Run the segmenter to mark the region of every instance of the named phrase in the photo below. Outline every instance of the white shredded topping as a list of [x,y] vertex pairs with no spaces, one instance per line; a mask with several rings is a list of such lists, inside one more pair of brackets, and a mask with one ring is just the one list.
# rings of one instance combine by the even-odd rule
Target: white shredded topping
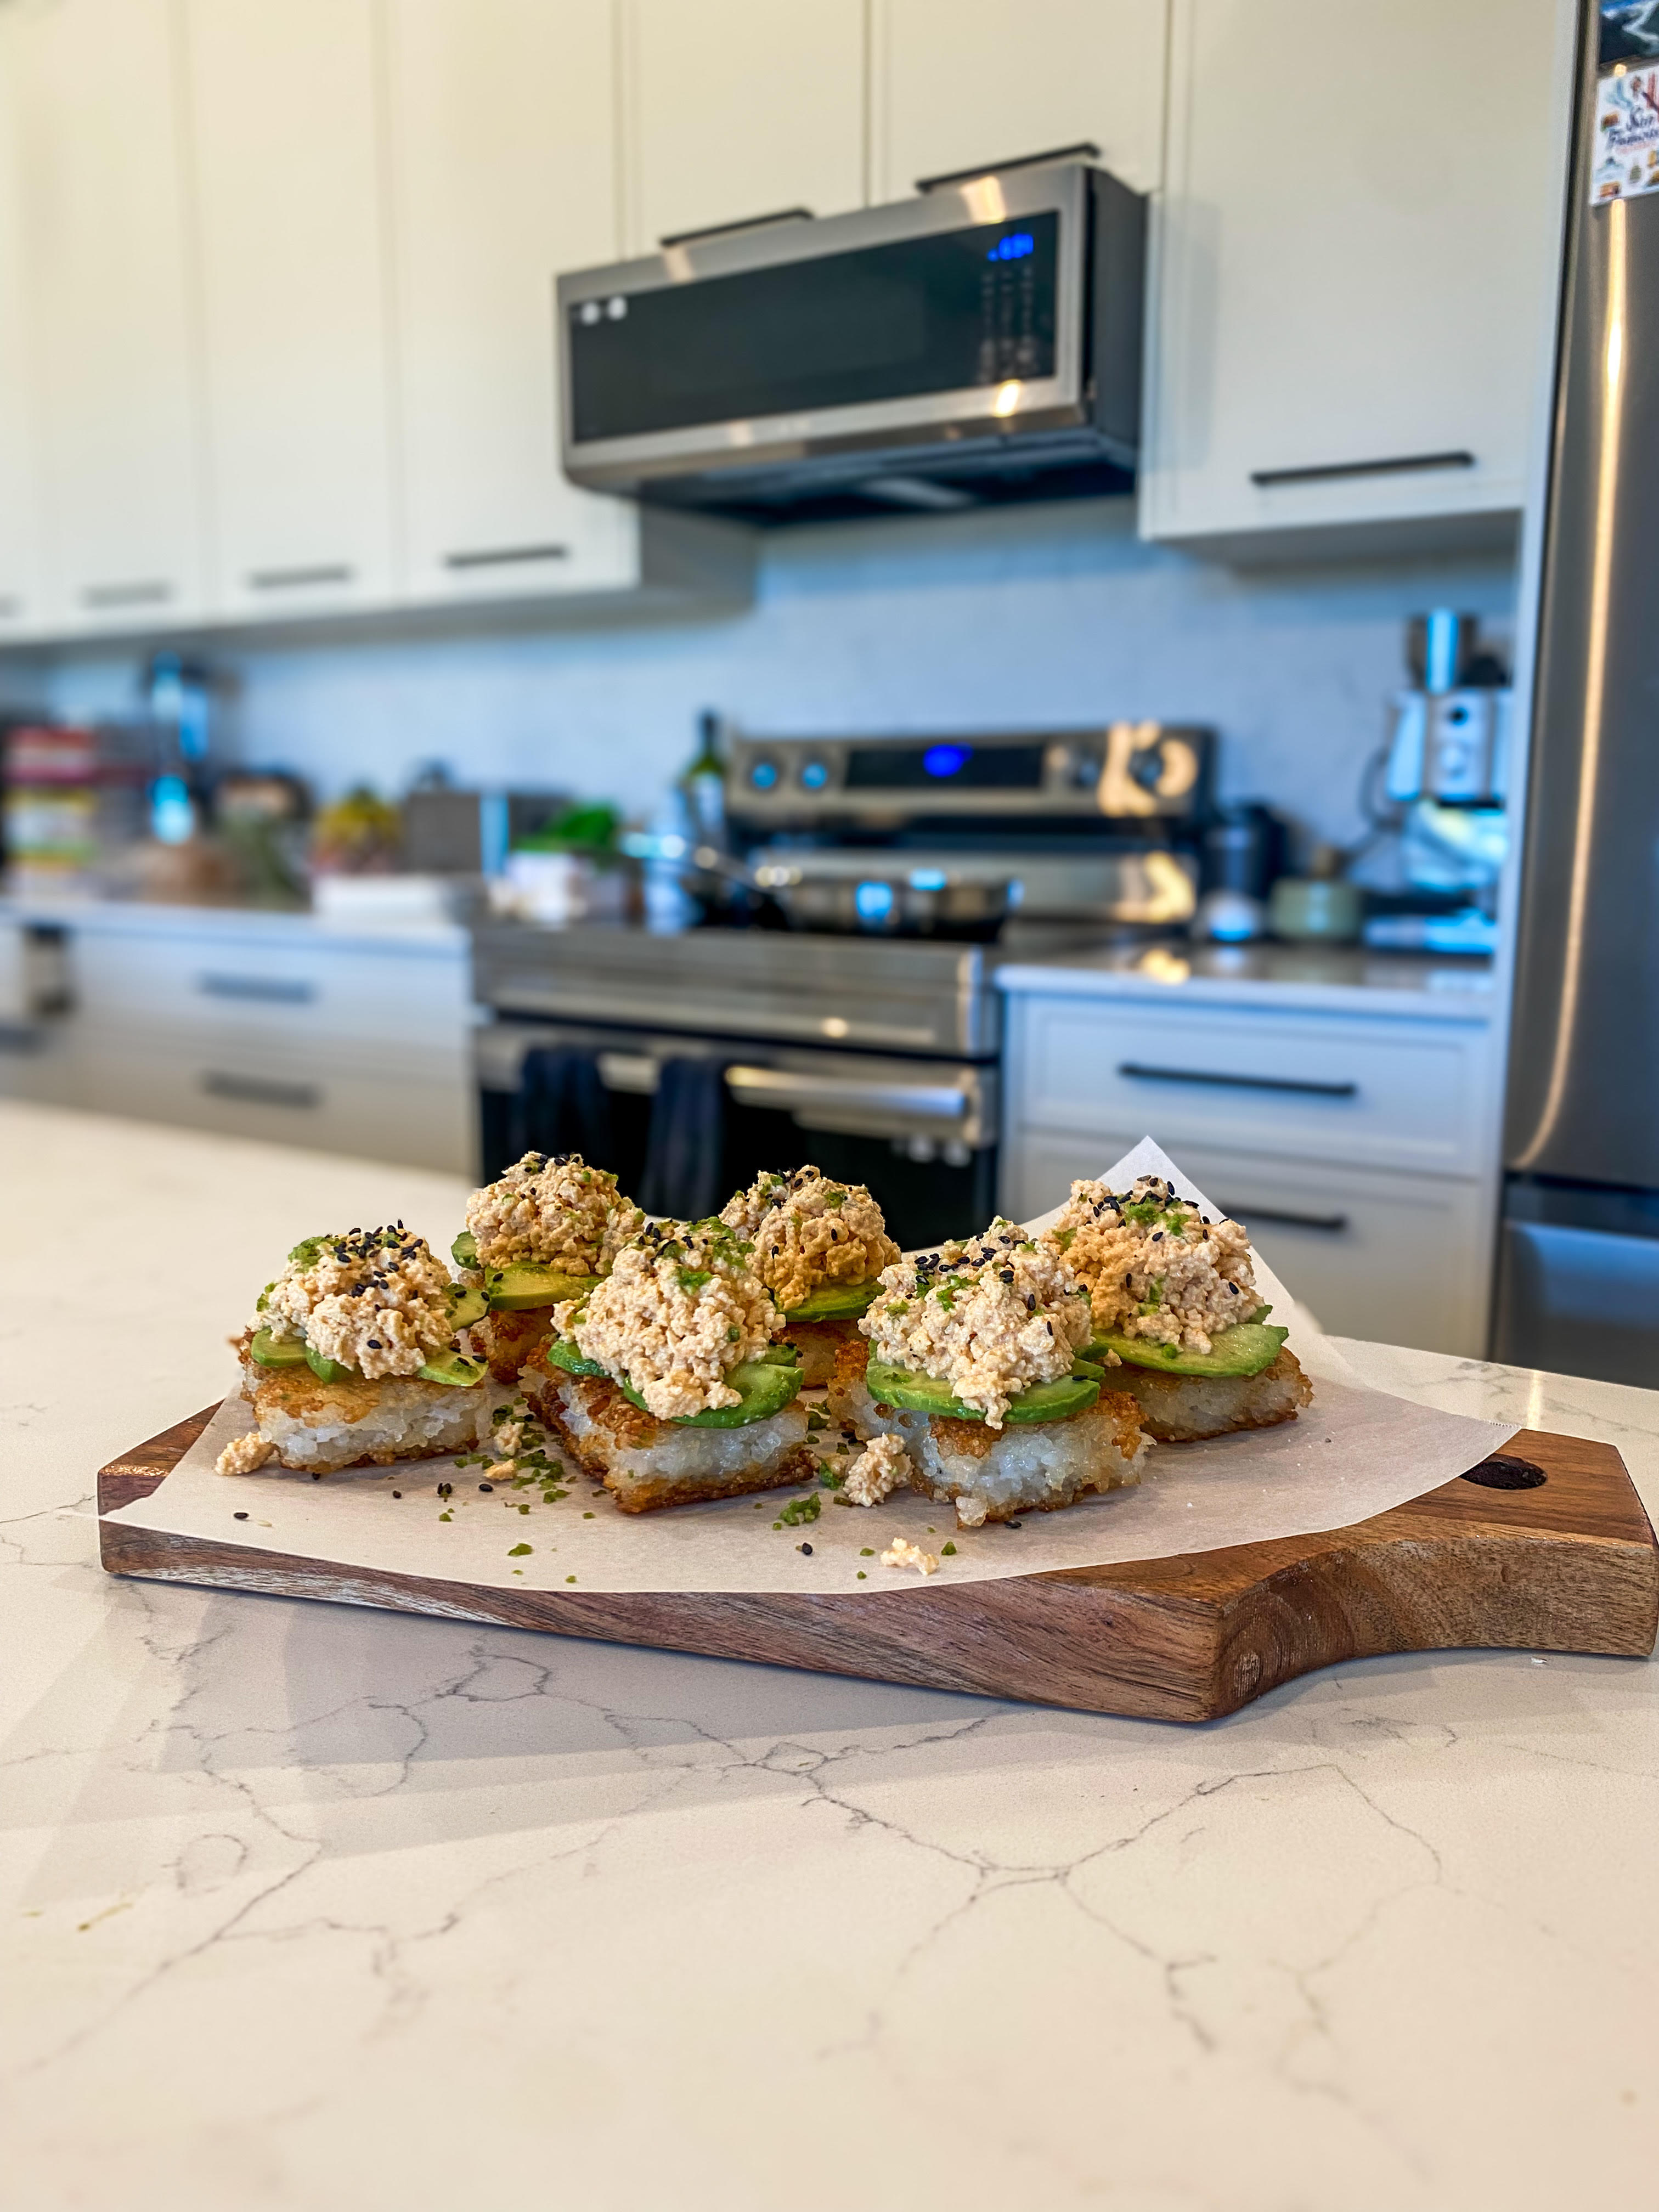
[[872,1438],[846,1474],[841,1494],[854,1506],[872,1507],[881,1503],[897,1487],[908,1484],[912,1468],[902,1438],[893,1434],[882,1434]]
[[747,1247],[719,1221],[690,1224],[669,1222],[647,1224],[637,1243],[618,1251],[611,1271],[587,1297],[556,1305],[553,1322],[561,1334],[573,1338],[581,1353],[629,1382],[657,1418],[668,1419],[739,1402],[741,1394],[724,1380],[732,1369],[763,1351],[780,1320],[771,1299],[746,1265]]
[[448,1298],[451,1278],[423,1240],[396,1225],[311,1239],[295,1249],[251,1323],[278,1340],[301,1339],[325,1357],[371,1378],[413,1375],[434,1355],[451,1349],[454,1334]]
[[891,1545],[880,1554],[882,1565],[899,1568],[913,1567],[926,1577],[938,1571],[940,1563],[939,1558],[901,1537],[896,1537]]
[[754,1244],[750,1267],[783,1310],[799,1306],[821,1287],[866,1284],[899,1258],[899,1247],[886,1232],[884,1215],[866,1186],[832,1182],[814,1166],[804,1166],[787,1177],[764,1170],[750,1188],[729,1200],[720,1218]]
[[890,1364],[944,1381],[960,1402],[983,1413],[990,1427],[1000,1428],[1012,1396],[1030,1386],[1064,1376],[1093,1332],[1088,1301],[1056,1253],[1034,1243],[1021,1227],[1000,1218],[981,1237],[889,1266],[879,1277],[883,1289],[859,1324],[878,1357]]
[[1041,1242],[1059,1256],[1088,1290],[1096,1328],[1207,1354],[1216,1333],[1253,1318],[1261,1304],[1255,1283],[1248,1231],[1225,1217],[1206,1217],[1158,1177],[1145,1176],[1126,1194],[1114,1194],[1099,1180],[1076,1180],[1068,1201]]
[[473,1192],[466,1206],[465,1224],[474,1238],[481,1264],[494,1267],[523,1261],[559,1266],[574,1276],[606,1273],[617,1249],[637,1232],[645,1218],[637,1206],[619,1195],[615,1175],[588,1166],[579,1154],[548,1156],[529,1152],[495,1182]]

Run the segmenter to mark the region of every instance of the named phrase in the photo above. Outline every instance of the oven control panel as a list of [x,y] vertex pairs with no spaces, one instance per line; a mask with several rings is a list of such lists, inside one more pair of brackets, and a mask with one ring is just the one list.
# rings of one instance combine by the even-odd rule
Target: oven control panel
[[772,738],[732,734],[726,783],[728,813],[756,829],[848,819],[889,824],[916,817],[1031,817],[1179,822],[1202,820],[1210,810],[1215,738],[1209,728],[1121,720],[1102,728],[1052,732],[825,738]]

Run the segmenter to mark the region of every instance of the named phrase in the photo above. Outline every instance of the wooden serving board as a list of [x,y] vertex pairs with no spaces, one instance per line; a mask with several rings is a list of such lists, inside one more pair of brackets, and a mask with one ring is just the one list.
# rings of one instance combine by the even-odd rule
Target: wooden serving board
[[[1346,1528],[1162,1559],[862,1594],[612,1594],[502,1589],[333,1565],[104,1521],[101,1561],[112,1573],[396,1609],[1149,1718],[1195,1722],[1223,1717],[1295,1676],[1354,1657],[1412,1650],[1495,1646],[1646,1657],[1659,1630],[1659,1547],[1618,1451],[1603,1443],[1522,1430],[1497,1458],[1408,1504]],[[149,1495],[209,1423],[210,1407],[111,1462],[97,1479],[100,1512]]]

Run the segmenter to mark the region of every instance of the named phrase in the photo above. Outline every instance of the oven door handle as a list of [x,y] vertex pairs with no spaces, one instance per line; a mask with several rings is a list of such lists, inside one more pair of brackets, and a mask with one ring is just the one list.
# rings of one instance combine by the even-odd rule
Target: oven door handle
[[974,1103],[966,1086],[960,1085],[913,1085],[863,1081],[743,1065],[728,1066],[725,1076],[729,1091],[740,1103],[787,1111],[831,1109],[842,1111],[860,1109],[958,1122],[968,1117]]

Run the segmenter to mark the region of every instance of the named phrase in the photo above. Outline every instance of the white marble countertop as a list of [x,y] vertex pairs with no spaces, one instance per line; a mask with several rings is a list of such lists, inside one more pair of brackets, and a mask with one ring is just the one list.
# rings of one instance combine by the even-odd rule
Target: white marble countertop
[[[97,1566],[91,1478],[100,1462],[222,1392],[222,1344],[278,1250],[323,1223],[398,1216],[447,1243],[463,1187],[447,1177],[0,1104],[4,1466],[0,1528],[5,1948],[0,1972],[0,2204],[118,2212],[377,2212],[526,2200],[610,2212],[1109,2207],[1109,2212],[1549,2212],[1648,2203],[1659,2165],[1658,1669],[1638,1662],[1507,1652],[1356,1662],[1289,1686],[1224,1723],[1188,1730],[340,1607],[106,1579]],[[1374,1379],[1435,1403],[1611,1440],[1659,1504],[1659,1395],[1413,1352],[1358,1352]]]
[[1485,959],[1389,954],[1352,946],[1266,943],[1240,945],[1183,944],[1125,945],[1009,961],[997,968],[994,981],[1004,992],[1242,1006],[1489,1023],[1496,1012],[1492,962]]

